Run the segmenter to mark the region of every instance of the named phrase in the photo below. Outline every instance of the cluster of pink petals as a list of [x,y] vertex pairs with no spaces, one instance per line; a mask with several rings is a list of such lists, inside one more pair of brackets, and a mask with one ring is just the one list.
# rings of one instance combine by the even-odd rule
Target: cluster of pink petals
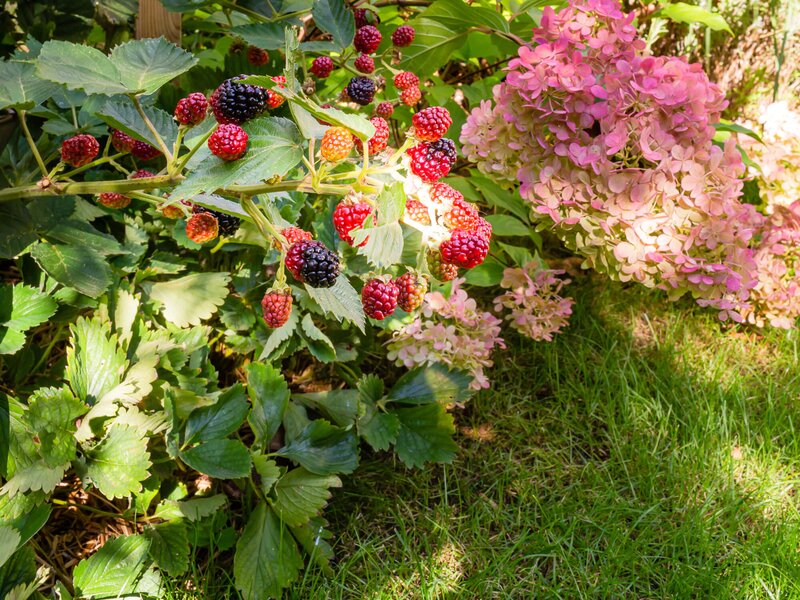
[[500,286],[509,290],[494,299],[495,309],[498,313],[504,309],[510,309],[510,314],[505,317],[516,331],[537,341],[552,341],[553,335],[560,332],[568,323],[574,302],[573,298],[565,298],[560,295],[562,288],[571,281],[559,278],[565,271],[542,268],[540,262],[534,261],[522,268],[506,268]]
[[769,324],[773,326],[789,329],[793,327],[800,316],[800,199],[789,206],[775,205],[762,231],[755,256],[758,266],[758,282],[751,295],[752,309],[743,313],[747,321],[760,327]]
[[648,55],[632,24],[633,14],[624,15],[615,0],[571,0],[568,7],[558,12],[546,6],[539,29],[534,31],[533,46],[520,48],[518,56],[510,62],[506,81],[494,89],[494,107],[484,104],[473,111],[461,133],[465,155],[476,161],[480,170],[499,179],[519,181],[521,194],[544,224],[550,227],[572,250],[585,256],[589,265],[622,281],[634,281],[667,291],[672,299],[690,292],[700,304],[720,310],[720,318],[740,320],[758,279],[751,241],[764,220],[753,207],[740,202],[744,164],[732,138],[723,149],[713,144],[714,127],[727,103],[720,89],[710,82],[700,66],[679,58]]
[[439,292],[427,293],[420,314],[413,322],[394,332],[392,340],[388,344],[388,358],[397,364],[412,367],[438,363],[467,372],[473,376],[472,388],[476,390],[489,387],[489,381],[484,370],[494,365],[491,358],[494,348],[506,348],[500,334],[501,320],[490,313],[479,309],[476,302],[460,287],[464,279],[455,279],[453,283],[451,295],[447,298]]
[[742,138],[740,142],[752,160],[758,165],[758,169],[751,167],[748,173],[758,181],[760,193],[765,202],[767,212],[772,212],[773,207],[778,205],[787,206],[800,199],[800,112],[793,110],[786,101],[770,103],[761,112],[757,124],[752,128],[759,130],[764,144],[750,138]]

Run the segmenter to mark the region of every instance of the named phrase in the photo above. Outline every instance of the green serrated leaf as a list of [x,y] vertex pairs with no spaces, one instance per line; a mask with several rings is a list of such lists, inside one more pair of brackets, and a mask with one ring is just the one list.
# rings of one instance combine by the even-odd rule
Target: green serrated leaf
[[279,22],[273,23],[252,23],[244,25],[239,25],[231,29],[231,33],[235,34],[245,40],[248,44],[253,45],[266,50],[277,50],[282,48],[285,37],[283,24]]
[[181,520],[173,520],[145,527],[144,536],[150,541],[149,554],[159,568],[172,577],[176,577],[186,572],[189,566],[189,543],[186,525]]
[[307,313],[302,319],[301,326],[308,350],[316,359],[322,362],[331,362],[336,359],[336,353],[333,344],[330,340],[314,323],[311,315]]
[[237,430],[241,426],[249,411],[249,407],[242,384],[237,384],[222,392],[215,404],[197,409],[190,414],[185,431],[186,444],[191,444],[200,441],[222,438]]
[[307,523],[300,527],[290,527],[291,531],[294,537],[309,557],[309,560],[313,562],[319,566],[327,576],[332,577],[333,572],[329,564],[333,557],[333,551],[328,540],[333,537],[331,532],[325,529],[326,522],[321,517],[314,517]]
[[12,61],[0,62],[0,109],[13,108],[19,110],[30,109],[51,97],[60,88],[51,82],[43,80],[35,74],[35,64]]
[[279,518],[263,501],[252,512],[237,544],[234,562],[234,574],[236,586],[245,600],[261,600],[266,597],[279,597],[284,589],[296,578],[303,565],[303,560],[291,535]]
[[321,0],[313,2],[312,16],[316,25],[321,29],[331,34],[335,42],[342,49],[346,48],[352,43],[355,32],[355,21],[352,13],[348,8],[343,0]]
[[75,420],[86,412],[87,408],[84,404],[75,398],[67,388],[39,388],[30,398],[26,417],[32,433],[38,440],[39,451],[46,465],[50,467],[56,467],[72,461],[76,455],[76,444],[74,436],[76,429]]
[[63,478],[65,472],[69,465],[68,463],[54,467],[50,467],[42,461],[38,461],[27,465],[22,469],[18,469],[14,476],[9,479],[4,486],[0,488],[0,492],[7,494],[12,497],[21,492],[36,491],[41,491],[45,493],[51,493]]
[[259,485],[264,495],[270,494],[273,487],[280,477],[282,471],[275,461],[263,455],[254,455],[252,458],[255,469],[259,477]]
[[380,269],[388,267],[400,262],[404,245],[403,230],[398,222],[373,227],[359,229],[351,234],[354,245],[361,245],[366,239],[366,243],[358,248],[358,254],[364,255],[371,264]]
[[227,286],[230,280],[229,273],[222,272],[218,273],[195,273],[170,281],[153,284],[149,291],[150,297],[162,303],[161,312],[167,320],[179,327],[186,327],[190,325],[197,325],[203,320],[210,318],[222,304],[229,291]]
[[289,401],[289,391],[288,386],[281,372],[268,363],[251,363],[247,368],[248,392],[252,405],[252,409],[248,418],[248,422],[255,436],[255,448],[265,448],[274,436],[280,426]]
[[97,298],[108,288],[112,280],[112,271],[105,257],[96,251],[89,248],[42,242],[33,247],[31,254],[42,269],[57,281],[65,286],[74,288],[83,294],[92,298]]
[[109,95],[129,92],[128,88],[121,82],[120,72],[111,60],[99,50],[91,46],[56,40],[44,42],[36,63],[37,74],[43,79],[62,84],[71,90],[82,90],[89,94],[102,94]]
[[472,380],[468,373],[448,369],[445,365],[434,364],[426,367],[418,367],[411,370],[400,378],[388,393],[387,400],[393,402],[400,402],[408,404],[418,404],[439,403],[444,405],[455,402],[464,402],[473,394],[469,387]]
[[341,481],[338,477],[331,475],[325,476],[317,475],[308,471],[303,466],[290,471],[278,480],[275,486],[275,499],[272,503],[272,507],[279,516],[281,520],[291,527],[298,527],[306,523],[324,508],[331,496],[329,488],[334,487],[341,487]]
[[179,511],[184,517],[190,521],[196,521],[214,514],[220,509],[227,504],[227,497],[223,494],[218,494],[213,496],[183,500],[176,502],[177,507]]
[[212,192],[233,184],[242,185],[256,184],[276,176],[283,177],[302,160],[303,154],[302,139],[296,125],[290,120],[280,117],[262,117],[245,123],[243,127],[248,135],[248,148],[244,159],[237,161],[225,161],[215,156],[210,156],[205,159],[176,187],[171,196],[173,200],[190,198],[201,192]]
[[339,389],[316,393],[292,394],[292,400],[320,412],[341,427],[349,427],[354,423],[358,412],[358,391],[350,389]]
[[2,567],[14,553],[20,544],[21,540],[19,532],[13,527],[5,525],[0,525],[0,567]]
[[[129,98],[115,98],[107,101],[93,114],[113,128],[117,129],[138,140],[143,141],[157,148],[159,144],[132,102]],[[146,106],[142,109],[168,147],[173,148],[177,136],[178,128],[173,117],[161,109],[150,106]]]
[[352,473],[358,463],[358,445],[357,440],[353,432],[337,427],[322,419],[317,419],[308,424],[300,433],[285,446],[276,453],[295,462],[317,475],[327,475],[337,473]]
[[122,82],[130,92],[141,94],[150,94],[156,92],[160,87],[192,68],[199,61],[192,53],[185,51],[161,37],[133,40],[117,46],[113,50],[110,56],[110,61],[117,67]]
[[247,448],[239,440],[225,439],[214,439],[200,444],[194,447],[181,452],[180,457],[190,467],[213,478],[220,479],[232,479],[246,477],[251,471],[251,461]]
[[90,319],[79,318],[70,328],[72,334],[70,346],[67,350],[67,367],[66,376],[76,396],[90,405],[94,404],[120,383],[128,363],[123,350],[118,347],[116,334],[110,333],[107,327],[97,318]]
[[452,438],[455,429],[452,416],[446,412],[443,406],[438,403],[390,411],[401,422],[395,445],[396,451],[401,461],[409,467],[421,467],[427,462],[451,462],[456,454],[458,447]]
[[269,360],[273,352],[280,347],[285,342],[291,338],[297,327],[299,321],[299,317],[296,311],[292,311],[286,323],[280,327],[271,332],[258,359],[259,361],[264,360]]
[[311,298],[316,302],[325,313],[329,313],[339,321],[346,320],[354,323],[363,333],[366,319],[360,297],[350,283],[346,276],[340,275],[333,286],[329,288],[314,288],[305,284],[306,290]]
[[114,424],[109,429],[105,437],[87,453],[87,473],[97,488],[108,498],[122,498],[142,489],[142,482],[149,477],[150,455],[147,449],[147,440],[135,428],[125,425]]
[[49,296],[32,287],[21,284],[12,285],[0,285],[0,325],[19,331],[25,331],[44,322],[57,311],[57,303]]
[[80,561],[73,571],[73,580],[76,596],[84,597],[117,598],[137,591],[137,583],[145,570],[150,542],[144,535],[133,535],[131,536],[122,536],[109,540],[95,553],[87,559]]

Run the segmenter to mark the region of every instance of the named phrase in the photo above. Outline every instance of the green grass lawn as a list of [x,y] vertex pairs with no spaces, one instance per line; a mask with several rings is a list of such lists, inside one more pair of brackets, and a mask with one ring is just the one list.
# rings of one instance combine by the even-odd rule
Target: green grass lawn
[[797,488],[800,483],[800,442],[794,428],[800,406],[800,346],[797,333],[770,331],[763,337],[753,330],[722,327],[712,312],[698,309],[688,301],[670,306],[659,293],[610,283],[597,277],[570,286],[577,300],[571,326],[551,344],[511,336],[492,373],[493,386],[456,413],[461,453],[453,464],[413,472],[384,456],[366,456],[355,475],[346,478],[327,511],[338,561],[333,579],[310,570],[288,598],[800,598],[800,520]]

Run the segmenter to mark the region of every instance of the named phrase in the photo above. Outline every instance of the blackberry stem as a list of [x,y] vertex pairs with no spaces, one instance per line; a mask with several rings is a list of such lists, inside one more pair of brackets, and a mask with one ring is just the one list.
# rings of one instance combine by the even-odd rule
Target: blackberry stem
[[26,122],[26,111],[20,110],[18,113],[18,117],[20,125],[27,142],[38,165],[43,177],[48,177],[48,171],[36,146]]
[[131,94],[130,96],[138,113],[145,123],[147,127],[154,137],[166,159],[168,164],[173,161],[173,156],[166,144],[144,111],[138,96]]

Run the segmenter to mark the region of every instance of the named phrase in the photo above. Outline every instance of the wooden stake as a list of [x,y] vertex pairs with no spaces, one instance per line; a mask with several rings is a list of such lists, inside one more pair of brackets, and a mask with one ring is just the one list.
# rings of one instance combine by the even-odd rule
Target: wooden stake
[[159,0],[139,0],[139,11],[136,26],[136,38],[154,38],[163,36],[168,40],[180,46],[181,42],[181,13],[175,13],[167,11]]

